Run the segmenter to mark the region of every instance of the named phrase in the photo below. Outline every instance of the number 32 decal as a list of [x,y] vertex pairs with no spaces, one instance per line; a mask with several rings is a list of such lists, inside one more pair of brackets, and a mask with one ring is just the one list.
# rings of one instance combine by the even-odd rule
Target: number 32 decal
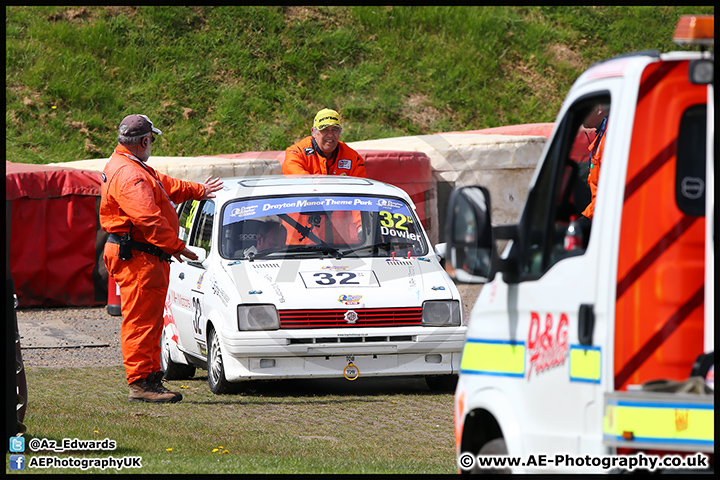
[[202,304],[201,299],[197,297],[193,297],[192,300],[193,308],[194,312],[192,324],[193,324],[193,328],[196,337],[198,336],[202,337],[202,325],[201,320],[203,315],[202,310]]
[[315,282],[320,285],[332,285],[338,283],[341,285],[358,285],[361,283],[354,280],[357,274],[350,272],[338,272],[334,273],[322,272],[320,273],[316,273],[312,276],[320,278]]
[[380,211],[379,214],[381,218],[380,221],[381,226],[389,228],[393,228],[397,230],[401,230],[408,231],[408,227],[405,223],[412,223],[412,218],[403,214],[399,213],[392,214],[386,211]]

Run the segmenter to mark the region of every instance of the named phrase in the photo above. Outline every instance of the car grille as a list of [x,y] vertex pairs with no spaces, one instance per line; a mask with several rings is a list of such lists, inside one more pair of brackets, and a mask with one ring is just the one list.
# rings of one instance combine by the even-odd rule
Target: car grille
[[[352,328],[361,327],[410,326],[417,326],[422,324],[422,307],[412,307],[410,308],[386,308],[364,309],[327,309],[305,310],[289,310],[279,311],[280,321],[280,327],[285,329],[294,328],[327,328],[348,327]],[[358,315],[354,324],[347,321],[345,317],[347,312],[352,310]]]

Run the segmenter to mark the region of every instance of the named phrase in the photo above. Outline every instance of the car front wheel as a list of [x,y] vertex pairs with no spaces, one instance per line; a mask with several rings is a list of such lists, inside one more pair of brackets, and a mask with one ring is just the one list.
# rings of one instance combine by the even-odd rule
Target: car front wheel
[[164,378],[167,380],[183,380],[193,378],[195,374],[196,368],[192,365],[177,363],[173,362],[170,352],[170,339],[165,331],[163,331],[161,342],[161,367],[164,372]]
[[210,390],[215,394],[231,393],[234,389],[232,384],[226,380],[219,336],[213,327],[209,330],[208,367],[208,381]]

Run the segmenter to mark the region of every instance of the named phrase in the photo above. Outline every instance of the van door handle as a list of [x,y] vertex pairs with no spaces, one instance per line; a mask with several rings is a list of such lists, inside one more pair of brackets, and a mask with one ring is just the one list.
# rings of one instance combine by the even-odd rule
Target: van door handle
[[581,304],[578,317],[579,321],[578,328],[578,340],[581,345],[592,345],[594,325],[595,321],[594,310],[594,304]]

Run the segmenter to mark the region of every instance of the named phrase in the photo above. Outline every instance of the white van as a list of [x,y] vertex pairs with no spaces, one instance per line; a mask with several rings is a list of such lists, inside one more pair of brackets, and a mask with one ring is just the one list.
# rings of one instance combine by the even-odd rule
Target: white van
[[[675,34],[676,42],[701,45],[701,52],[642,52],[624,55],[593,65],[577,79],[565,100],[531,183],[527,202],[518,225],[491,226],[489,193],[482,187],[460,187],[451,195],[447,221],[448,256],[458,281],[486,282],[470,317],[455,398],[455,430],[459,472],[482,470],[478,455],[503,454],[517,463],[494,464],[497,470],[524,472],[633,470],[631,465],[608,461],[625,455],[710,452],[714,452],[714,411],[711,381],[687,382],[689,376],[709,380],[714,374],[713,226],[714,106],[714,16],[682,17]],[[578,158],[573,152],[591,149],[596,131],[582,125],[598,105],[609,112],[603,132],[605,137],[595,205],[592,221],[581,216],[589,202],[587,158]],[[509,241],[502,255],[497,255],[497,240]],[[694,467],[681,457],[676,467]]]

